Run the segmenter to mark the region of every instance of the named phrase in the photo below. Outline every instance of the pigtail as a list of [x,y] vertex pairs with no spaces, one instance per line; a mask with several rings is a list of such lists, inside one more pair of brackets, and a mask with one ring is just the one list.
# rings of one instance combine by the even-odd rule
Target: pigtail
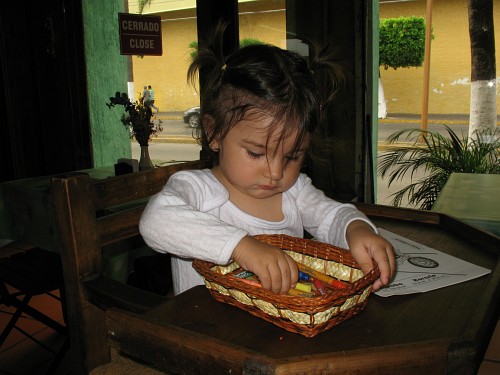
[[[193,59],[188,69],[187,76],[188,81],[191,85],[200,95],[201,112],[200,121],[200,125],[193,133],[193,137],[198,140],[202,148],[203,157],[211,159],[217,164],[218,154],[218,150],[212,150],[210,145],[215,135],[213,120],[215,113],[214,103],[213,99],[218,97],[222,88],[223,76],[226,67],[222,44],[223,38],[227,25],[220,21],[213,30],[208,34],[204,40],[204,44],[199,46],[196,56]],[[207,118],[207,114],[213,117],[208,122]]]
[[340,53],[328,44],[324,45],[306,39],[310,51],[308,65],[317,89],[320,102],[320,107],[319,120],[314,132],[312,133],[311,144],[308,155],[317,164],[327,166],[329,162],[327,150],[332,148],[331,140],[326,119],[328,107],[332,104],[339,95],[344,93],[348,86],[352,76],[345,62],[339,59]]
[[227,24],[219,22],[213,30],[207,35],[204,45],[199,46],[197,53],[189,67],[187,75],[189,82],[196,90],[200,75],[200,71],[203,71],[204,82],[199,82],[201,94],[213,96],[217,94],[221,87],[222,77],[226,66],[222,43]]
[[313,74],[314,79],[322,97],[322,109],[324,109],[348,86],[348,82],[352,77],[351,73],[344,62],[337,57],[341,55],[329,45],[325,45],[321,46],[317,43],[310,43],[311,49],[311,57],[309,62],[309,66]]

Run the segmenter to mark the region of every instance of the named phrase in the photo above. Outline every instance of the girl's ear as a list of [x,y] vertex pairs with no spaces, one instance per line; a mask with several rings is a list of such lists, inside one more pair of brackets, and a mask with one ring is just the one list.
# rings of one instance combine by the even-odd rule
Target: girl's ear
[[219,141],[217,137],[214,137],[215,125],[215,120],[212,115],[205,114],[202,118],[202,124],[206,137],[209,146],[212,150],[213,151],[217,152],[220,150],[220,146]]

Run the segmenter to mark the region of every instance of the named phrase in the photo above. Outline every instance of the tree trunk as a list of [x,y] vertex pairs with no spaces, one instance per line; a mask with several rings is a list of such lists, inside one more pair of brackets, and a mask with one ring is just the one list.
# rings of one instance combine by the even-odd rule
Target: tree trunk
[[471,90],[470,111],[469,138],[477,130],[484,128],[489,128],[493,129],[496,125],[496,65],[493,14],[493,0],[468,0],[468,8],[469,28],[471,51]]

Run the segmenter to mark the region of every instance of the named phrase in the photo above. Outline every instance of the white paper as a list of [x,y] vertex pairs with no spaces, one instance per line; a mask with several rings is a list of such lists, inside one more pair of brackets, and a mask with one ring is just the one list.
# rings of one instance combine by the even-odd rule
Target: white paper
[[388,240],[393,245],[396,255],[397,270],[394,278],[390,285],[374,293],[383,297],[395,295],[400,295],[425,292],[452,285],[483,276],[491,272],[491,270],[475,265],[413,241],[383,229],[379,228],[379,234]]

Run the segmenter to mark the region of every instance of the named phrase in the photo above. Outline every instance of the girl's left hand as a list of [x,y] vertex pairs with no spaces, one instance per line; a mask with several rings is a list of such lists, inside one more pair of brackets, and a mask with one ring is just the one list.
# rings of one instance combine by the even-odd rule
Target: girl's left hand
[[373,261],[377,264],[380,270],[380,278],[376,280],[373,286],[375,292],[384,286],[388,285],[395,271],[396,266],[393,246],[384,238],[374,232],[372,227],[362,220],[357,220],[350,223],[347,228],[346,235],[350,250],[354,258],[360,266],[362,271],[366,273],[373,269]]

